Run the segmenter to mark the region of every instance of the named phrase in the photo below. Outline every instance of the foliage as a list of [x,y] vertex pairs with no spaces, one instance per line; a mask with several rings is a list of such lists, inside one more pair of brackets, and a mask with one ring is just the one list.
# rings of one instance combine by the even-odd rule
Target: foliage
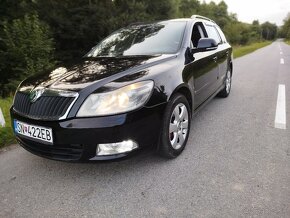
[[284,21],[284,24],[280,30],[280,33],[279,34],[281,38],[285,38],[289,40],[290,40],[290,13],[288,13],[288,14]]
[[[223,1],[218,3],[212,2],[208,3],[200,0],[92,0],[48,0],[1,0],[0,9],[0,95],[5,96],[9,95],[15,88],[19,81],[28,76],[51,67],[55,64],[54,58],[59,62],[65,62],[75,58],[79,58],[87,52],[94,46],[113,31],[131,23],[142,22],[147,22],[182,17],[189,17],[193,14],[199,14],[210,18],[215,21],[222,28],[230,43],[237,45],[246,45],[254,42],[275,39],[277,31],[277,26],[268,22],[261,24],[255,20],[252,24],[247,24],[239,21],[236,14],[229,14],[227,4]],[[283,28],[286,36],[287,28]]]
[[228,13],[228,8],[224,0],[217,4],[213,2],[208,3],[197,0],[116,0],[112,1],[102,0],[75,0],[77,1],[64,0],[60,1],[56,0],[38,0],[34,7],[42,20],[49,24],[52,30],[54,38],[56,42],[56,55],[58,60],[62,61],[66,61],[76,57],[80,57],[88,51],[89,49],[114,30],[136,22],[144,22],[181,17],[189,17],[194,14],[200,14],[215,20],[224,31],[231,43],[243,45],[264,39],[272,39],[276,34],[270,23],[266,23],[263,31],[267,34],[261,34],[263,25],[261,25],[257,22],[250,24],[239,22],[236,15]]
[[4,146],[12,143],[15,142],[15,141],[11,126],[11,122],[9,112],[12,102],[12,97],[11,97],[4,99],[0,99],[0,107],[3,113],[6,124],[5,127],[1,127],[0,125],[0,148]]
[[262,37],[266,40],[271,40],[275,39],[277,34],[278,28],[276,25],[269,22],[266,22],[261,25],[262,33],[261,31]]
[[0,67],[1,72],[0,83],[0,91],[3,97],[7,93],[14,91],[20,81],[27,77],[28,75],[32,75],[38,72],[53,66],[54,62],[52,61],[53,45],[52,39],[49,38],[48,27],[40,22],[37,15],[26,15],[21,19],[15,19],[10,22],[7,21],[3,22],[3,30],[2,39],[3,47],[0,51],[1,62]]

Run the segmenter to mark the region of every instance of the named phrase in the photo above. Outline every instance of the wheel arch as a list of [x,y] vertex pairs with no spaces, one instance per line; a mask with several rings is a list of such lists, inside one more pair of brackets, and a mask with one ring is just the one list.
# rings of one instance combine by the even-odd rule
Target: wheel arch
[[233,74],[233,61],[231,59],[229,62],[229,69],[231,72],[231,77]]
[[175,88],[175,89],[172,93],[169,99],[171,99],[174,95],[179,93],[180,94],[184,95],[188,102],[190,106],[191,112],[192,114],[193,110],[194,100],[193,95],[189,87],[185,84],[182,84]]

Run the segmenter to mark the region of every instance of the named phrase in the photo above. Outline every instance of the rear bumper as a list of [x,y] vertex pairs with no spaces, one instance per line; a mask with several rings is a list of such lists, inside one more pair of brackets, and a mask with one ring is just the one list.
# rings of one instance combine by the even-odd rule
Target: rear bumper
[[79,162],[91,160],[109,160],[126,157],[135,151],[116,155],[104,156],[96,156],[97,144],[120,142],[126,140],[132,140],[136,142],[140,148],[157,146],[161,127],[162,118],[166,103],[152,108],[143,108],[137,111],[131,112],[125,114],[103,117],[81,118],[77,118],[59,121],[44,121],[31,119],[18,115],[12,108],[11,111],[12,122],[15,119],[30,124],[51,128],[53,132],[53,137],[54,141],[53,145],[48,145],[17,135],[16,138],[20,145],[32,153],[47,158],[57,160]]

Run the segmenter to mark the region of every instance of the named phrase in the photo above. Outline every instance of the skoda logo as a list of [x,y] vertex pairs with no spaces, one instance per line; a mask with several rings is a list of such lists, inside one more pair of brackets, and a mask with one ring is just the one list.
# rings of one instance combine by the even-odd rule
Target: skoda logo
[[36,90],[32,90],[30,93],[29,98],[31,103],[32,103],[36,102],[38,98],[40,98],[44,91],[44,89],[34,89]]

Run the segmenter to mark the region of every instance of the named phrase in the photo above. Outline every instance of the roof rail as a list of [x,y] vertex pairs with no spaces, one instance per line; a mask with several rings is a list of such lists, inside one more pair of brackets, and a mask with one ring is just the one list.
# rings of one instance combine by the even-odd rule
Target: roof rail
[[216,23],[214,21],[206,17],[199,15],[193,15],[192,14],[191,19],[202,19],[210,21],[214,23]]

